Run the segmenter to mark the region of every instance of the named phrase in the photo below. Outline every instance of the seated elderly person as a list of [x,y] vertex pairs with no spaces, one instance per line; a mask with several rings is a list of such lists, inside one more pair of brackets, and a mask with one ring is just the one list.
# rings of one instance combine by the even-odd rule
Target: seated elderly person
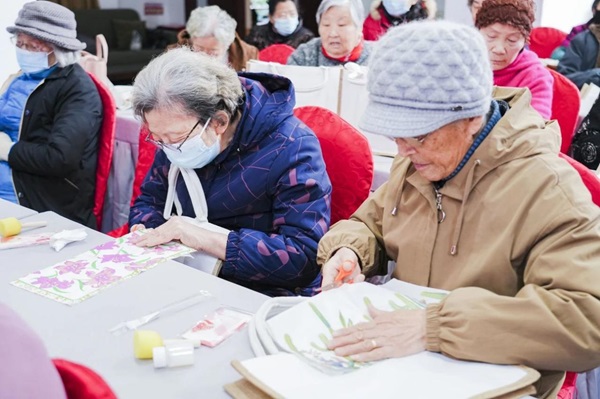
[[474,23],[476,19],[477,14],[481,7],[483,0],[468,0],[467,3],[470,12]]
[[374,41],[378,40],[391,27],[417,20],[421,20],[431,18],[435,18],[437,7],[435,0],[374,0],[371,4],[369,14],[365,20],[363,26],[363,34],[365,40]]
[[[557,70],[571,80],[580,90],[585,83],[592,83],[600,87],[600,62],[598,59],[600,47],[600,12],[595,12],[593,18],[588,23],[587,29],[575,36],[570,42],[558,64]],[[595,2],[596,8],[600,6]]]
[[73,12],[62,6],[48,1],[37,1],[24,4],[14,24],[6,29],[13,36],[20,73],[10,77],[3,87],[0,99],[0,197],[38,211],[52,211],[90,227],[96,227],[93,210],[99,129],[102,121],[102,104],[95,85],[87,74],[78,64],[79,54],[85,45],[76,39],[76,23]]
[[237,22],[225,11],[215,5],[210,6],[199,7],[192,11],[186,25],[186,29],[178,33],[178,45],[191,47],[195,52],[196,50],[217,58],[223,62],[228,64],[237,71],[242,71],[246,66],[247,61],[258,58],[258,48],[248,44],[241,39],[236,32]]
[[314,34],[304,26],[302,20],[299,15],[297,0],[269,0],[268,4],[269,14],[269,21],[267,24],[254,26],[249,34],[245,39],[247,43],[255,46],[260,50],[265,48],[274,44],[285,44],[295,48],[304,43],[314,38]]
[[399,155],[395,159],[388,182],[379,188],[349,219],[335,224],[319,243],[318,262],[323,265],[323,286],[329,286],[343,266],[353,281],[388,272],[388,261],[393,261],[393,277],[407,282],[451,291],[444,300],[423,310],[386,312],[373,311],[373,320],[338,332],[328,346],[339,355],[352,357],[360,361],[404,356],[426,350],[441,353],[453,358],[501,364],[521,364],[541,370],[542,378],[535,384],[540,397],[554,397],[566,370],[583,371],[600,365],[600,212],[576,171],[559,157],[560,137],[557,121],[547,122],[532,108],[527,90],[516,88],[497,88],[492,99],[492,77],[484,41],[473,28],[447,22],[416,22],[391,29],[380,41],[370,64],[368,80],[369,100],[362,122],[363,130],[389,137],[397,146]]
[[288,59],[288,65],[315,66],[332,66],[343,65],[348,61],[367,66],[372,44],[364,41],[362,36],[363,12],[362,4],[357,2],[359,0],[323,0],[317,10],[316,18],[318,25],[319,37],[301,45],[297,49]]
[[529,37],[535,17],[534,3],[530,0],[485,0],[477,14],[475,25],[480,31],[486,42],[493,72],[495,85],[509,87],[525,87],[530,90],[532,98],[531,105],[545,118],[550,120],[552,113],[553,83],[554,79],[549,71],[541,63],[536,54],[525,47]]
[[[159,146],[154,163],[141,188],[141,194],[131,209],[130,225],[141,224],[154,230],[144,236],[138,245],[150,246],[176,240],[223,261],[219,275],[228,280],[271,295],[311,295],[321,282],[316,256],[317,243],[329,226],[331,185],[327,175],[318,140],[312,131],[293,115],[294,100],[293,85],[286,78],[260,74],[237,74],[233,70],[211,57],[181,48],[171,50],[152,61],[136,78],[133,90],[134,112],[142,118],[149,132],[148,140]],[[171,217],[174,202],[178,215],[199,218],[203,202],[208,207],[208,222],[230,230],[228,234],[208,231],[178,216]]]

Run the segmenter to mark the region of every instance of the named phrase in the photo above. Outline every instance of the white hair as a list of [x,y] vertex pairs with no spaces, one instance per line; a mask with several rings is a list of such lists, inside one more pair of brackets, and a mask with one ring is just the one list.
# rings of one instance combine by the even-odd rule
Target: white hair
[[133,85],[132,100],[135,115],[145,121],[145,114],[156,109],[170,111],[181,111],[189,115],[197,117],[203,123],[221,109],[231,117],[235,117],[236,112],[243,99],[243,92],[241,84],[236,72],[216,59],[200,52],[194,52],[187,47],[179,47],[166,52],[151,61],[137,76]]
[[322,0],[317,10],[316,17],[317,24],[320,24],[320,21],[323,14],[332,7],[337,6],[343,6],[348,7],[351,15],[351,17],[355,26],[362,30],[363,23],[365,18],[363,5],[356,0]]
[[57,65],[62,68],[79,62],[81,55],[80,51],[74,51],[68,50],[58,47],[55,45],[50,43],[53,49],[54,54],[57,62]]
[[190,16],[186,24],[186,29],[191,37],[207,37],[214,36],[216,40],[227,48],[232,44],[235,38],[235,31],[237,23],[228,13],[214,4],[213,6],[199,7],[192,11]]

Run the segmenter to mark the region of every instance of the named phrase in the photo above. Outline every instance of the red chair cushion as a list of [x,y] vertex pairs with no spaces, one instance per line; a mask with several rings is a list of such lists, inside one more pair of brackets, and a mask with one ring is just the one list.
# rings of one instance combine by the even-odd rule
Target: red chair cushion
[[[143,126],[139,135],[138,158],[135,170],[132,194],[130,205],[132,205],[141,192],[141,185],[145,178],[153,163],[156,151],[156,147],[152,144],[146,141],[147,131]],[[107,233],[110,236],[115,238],[123,236],[129,232],[129,227],[127,223]]]
[[561,153],[559,156],[564,159],[572,165],[577,171],[580,175],[584,184],[588,189],[591,193],[593,202],[600,207],[600,179],[593,171],[589,169],[584,165],[577,161],[566,155]]
[[68,399],[118,399],[109,386],[100,375],[87,367],[79,364],[62,359],[53,359],[53,362],[59,373],[65,388],[66,394]]
[[96,182],[93,212],[96,218],[97,225],[97,229],[101,230],[104,203],[111,166],[113,154],[116,120],[116,103],[108,88],[102,83],[92,74],[88,74],[96,86],[102,102],[103,108],[103,119],[99,139],[98,156],[96,174]]
[[373,178],[373,160],[369,142],[358,130],[334,113],[324,108],[313,106],[304,106],[294,110],[295,115],[314,131],[320,143],[327,171],[332,184],[331,221],[332,225],[340,220],[349,218],[364,201],[368,197]]
[[288,45],[284,44],[274,44],[267,47],[260,51],[258,57],[259,60],[267,62],[275,62],[286,65],[288,57],[296,50],[294,48]]
[[551,69],[548,69],[551,73],[554,79],[553,88],[552,113],[552,118],[557,120],[561,130],[562,142],[560,152],[567,154],[575,133],[580,106],[580,98],[579,91],[575,85],[568,79],[559,73]]
[[531,30],[529,47],[533,51],[541,58],[550,58],[553,51],[563,42],[567,35],[566,33],[554,28],[546,27],[536,27]]

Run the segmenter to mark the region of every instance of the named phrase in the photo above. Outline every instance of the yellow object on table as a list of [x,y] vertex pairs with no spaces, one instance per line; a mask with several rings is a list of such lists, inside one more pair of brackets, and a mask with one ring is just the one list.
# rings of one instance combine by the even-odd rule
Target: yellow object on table
[[9,218],[0,219],[0,236],[7,237],[17,235],[24,229],[33,228],[43,227],[47,225],[47,222],[44,221],[36,222],[21,223],[17,218],[13,217],[7,217]]
[[136,330],[134,333],[134,353],[136,358],[141,359],[152,359],[153,355],[153,348],[163,346],[163,340],[159,333],[154,331],[146,330]]

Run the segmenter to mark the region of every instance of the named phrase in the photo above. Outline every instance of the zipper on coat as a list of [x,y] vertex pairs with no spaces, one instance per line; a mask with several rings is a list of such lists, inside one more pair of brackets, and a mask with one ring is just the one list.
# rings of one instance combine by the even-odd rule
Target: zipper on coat
[[437,213],[438,224],[442,223],[445,220],[446,216],[444,209],[443,211],[442,202],[442,195],[439,191],[435,185],[434,186],[435,202]]

